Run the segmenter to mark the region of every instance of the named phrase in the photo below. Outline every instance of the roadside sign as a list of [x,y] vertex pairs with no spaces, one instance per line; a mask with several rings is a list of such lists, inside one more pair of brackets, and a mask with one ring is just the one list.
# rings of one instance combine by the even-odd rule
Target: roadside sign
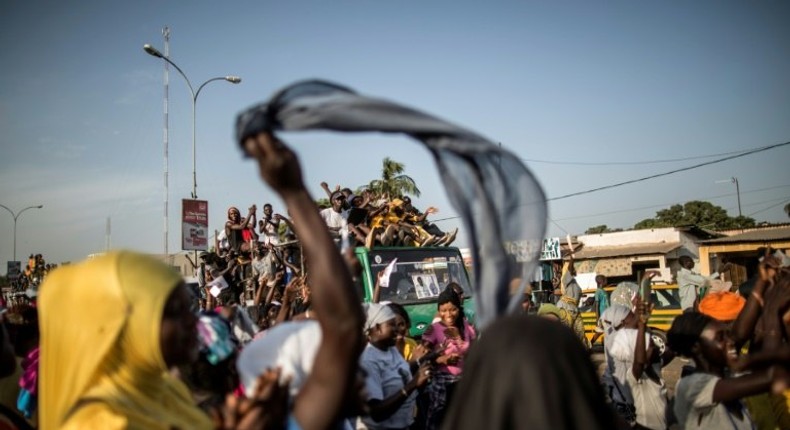
[[16,280],[20,277],[21,273],[21,261],[7,261],[7,278],[10,280]]
[[560,248],[560,241],[559,237],[551,237],[543,240],[540,259],[541,261],[554,260],[561,260],[562,258]]

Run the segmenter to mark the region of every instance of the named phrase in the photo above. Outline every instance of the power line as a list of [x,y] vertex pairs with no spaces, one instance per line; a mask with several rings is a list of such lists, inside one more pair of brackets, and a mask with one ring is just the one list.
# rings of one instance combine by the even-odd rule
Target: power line
[[[565,231],[556,221],[565,221],[578,219],[591,218],[602,216],[654,208],[665,208],[678,202],[669,202],[671,203],[658,204],[633,208],[629,208],[591,214],[580,215],[569,217],[548,220],[553,223],[562,230]],[[740,192],[742,195],[790,187],[790,184],[780,185],[749,190]],[[727,193],[716,195],[696,198],[699,200],[710,200],[733,196],[736,193]],[[431,222],[438,222],[451,220],[460,218],[460,216],[454,216],[431,220]],[[754,213],[749,216],[765,211],[774,207],[774,206]],[[757,204],[761,204],[776,201],[776,199],[758,203]],[[754,206],[755,204],[747,205],[748,206]]]
[[[557,165],[571,165],[594,166],[621,165],[643,165],[669,163],[715,157],[744,153],[751,150],[747,149],[745,150],[733,151],[729,152],[713,154],[695,156],[680,158],[667,159],[643,161],[619,161],[597,162],[562,161],[550,160],[544,160],[521,158],[522,161]],[[758,150],[763,148],[754,148]]]
[[[599,213],[575,216],[557,219],[557,221],[562,221],[578,219],[591,218],[605,215],[609,215],[628,212],[632,212],[646,209],[657,208],[665,208],[678,202],[672,202],[670,203],[659,204],[632,208],[622,209]],[[790,187],[790,183],[785,185],[775,186],[741,192],[742,195],[782,188]],[[735,193],[727,193],[718,195],[697,198],[697,200],[711,200],[718,199],[735,195]],[[767,203],[765,201],[757,204]]]
[[645,177],[631,180],[609,185],[572,193],[547,199],[547,201],[554,201],[586,194],[644,181],[698,168],[742,157],[756,153],[788,145],[790,145],[790,142],[786,142],[755,149],[742,153],[736,155],[732,155],[722,158],[674,170]]
[[752,213],[748,215],[748,217],[752,217],[752,216],[769,210],[784,204],[789,203],[790,203],[790,200],[784,199],[780,199],[783,200],[776,204],[772,205],[768,207]]

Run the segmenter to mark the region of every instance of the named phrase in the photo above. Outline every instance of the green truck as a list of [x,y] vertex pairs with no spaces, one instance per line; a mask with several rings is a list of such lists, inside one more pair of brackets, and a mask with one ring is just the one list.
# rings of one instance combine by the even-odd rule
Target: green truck
[[357,287],[365,302],[371,302],[378,274],[396,259],[389,281],[389,287],[381,288],[380,301],[399,303],[405,307],[412,321],[410,336],[418,338],[432,322],[437,310],[437,297],[451,281],[457,283],[464,289],[464,311],[470,323],[474,323],[474,313],[473,292],[464,262],[459,249],[454,247],[381,247],[369,249],[357,246],[355,253],[362,266],[362,275]]

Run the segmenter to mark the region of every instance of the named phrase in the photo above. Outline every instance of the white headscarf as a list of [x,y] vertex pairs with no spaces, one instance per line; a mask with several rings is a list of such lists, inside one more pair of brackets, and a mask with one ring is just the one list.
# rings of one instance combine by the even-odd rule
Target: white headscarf
[[364,327],[364,333],[368,332],[377,325],[396,318],[396,315],[390,306],[378,303],[367,303],[363,305],[366,316],[366,319]]
[[620,305],[612,305],[603,312],[600,317],[604,330],[606,336],[608,336],[620,326],[631,311],[631,308]]

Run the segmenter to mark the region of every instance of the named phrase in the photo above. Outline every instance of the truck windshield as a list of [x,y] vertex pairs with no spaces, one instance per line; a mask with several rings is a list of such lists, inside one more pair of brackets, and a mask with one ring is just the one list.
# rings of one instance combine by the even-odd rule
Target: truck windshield
[[381,289],[380,300],[406,304],[434,302],[436,298],[450,282],[458,283],[463,289],[465,297],[470,297],[472,292],[460,253],[456,249],[414,248],[412,249],[395,249],[371,250],[369,255],[371,268],[372,279],[377,279],[379,273],[387,267],[393,260],[397,259],[389,280],[389,286]]

